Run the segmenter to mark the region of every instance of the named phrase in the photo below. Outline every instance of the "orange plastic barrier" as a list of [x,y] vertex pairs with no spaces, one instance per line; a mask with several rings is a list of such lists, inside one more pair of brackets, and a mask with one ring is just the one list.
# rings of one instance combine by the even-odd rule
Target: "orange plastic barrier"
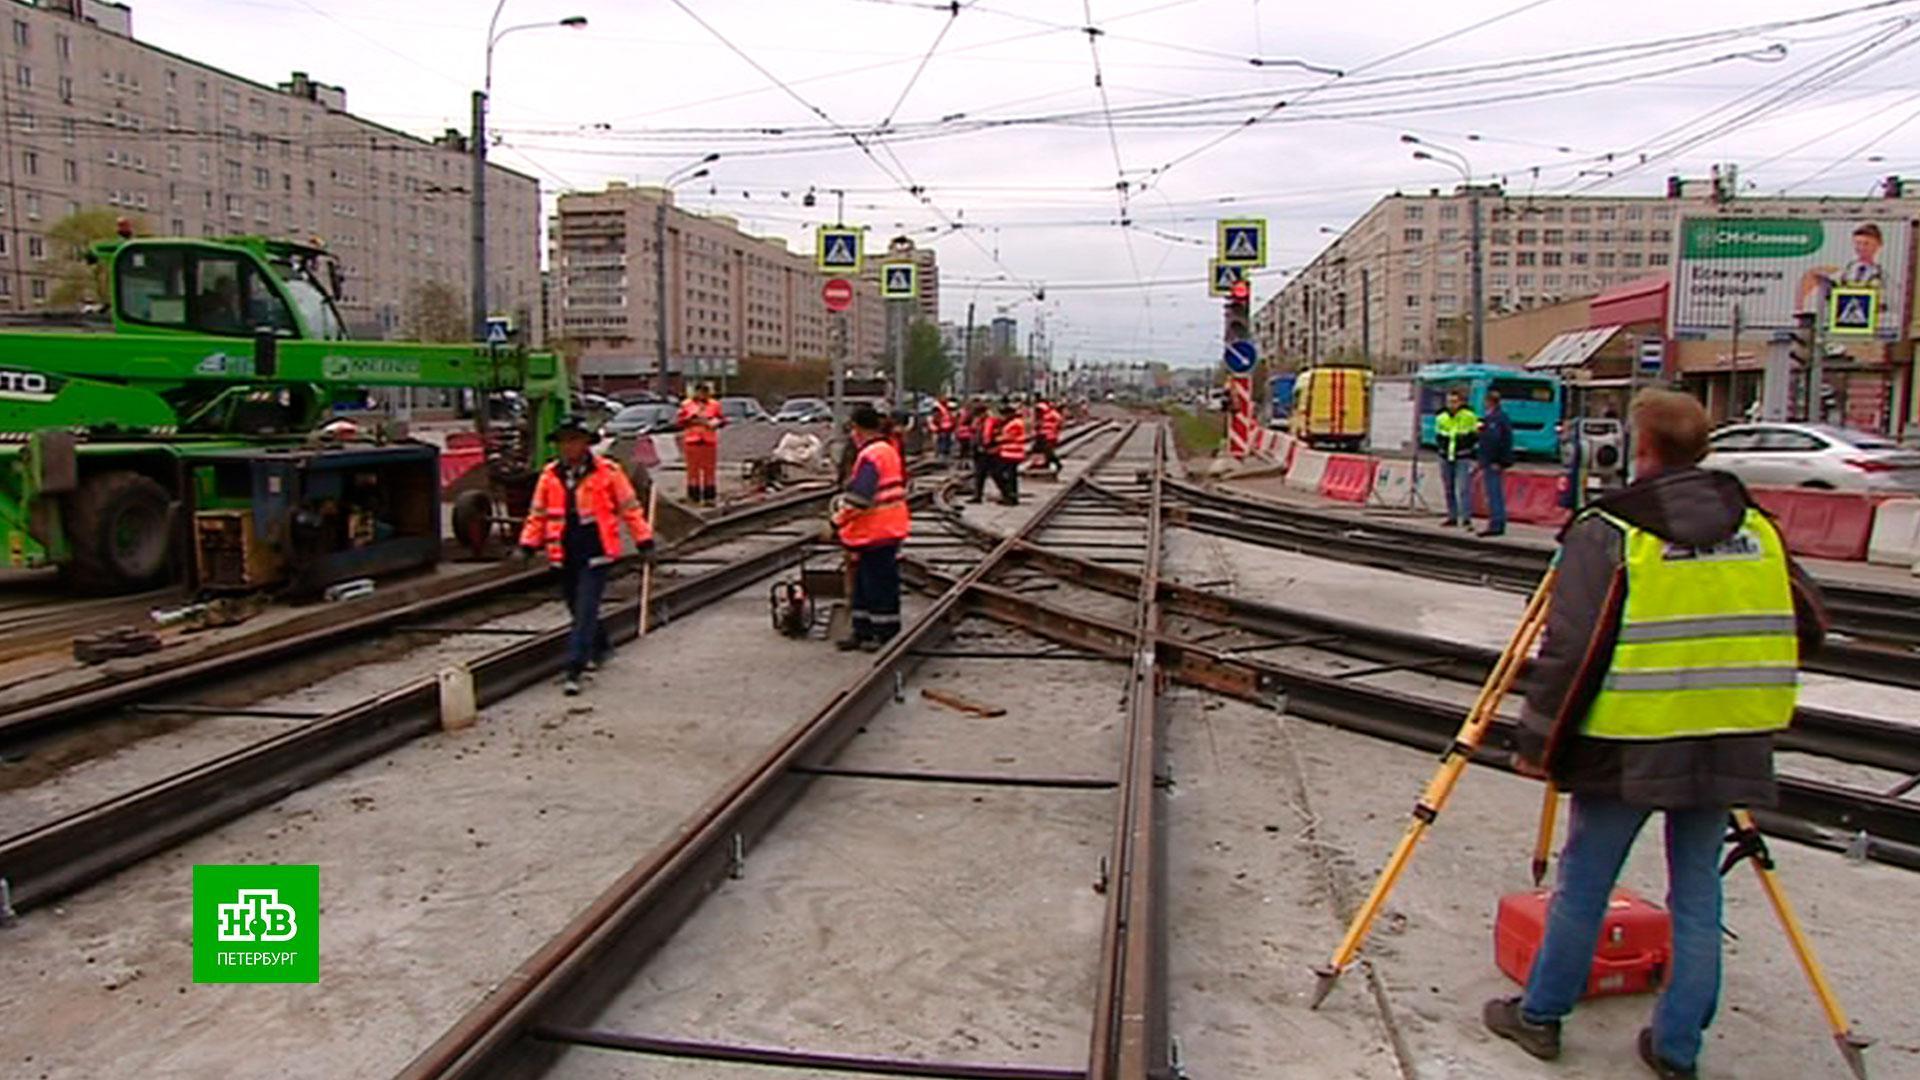
[[1888,497],[1855,493],[1796,488],[1770,488],[1756,487],[1751,489],[1754,498],[1774,519],[1793,553],[1810,557],[1864,561],[1872,532],[1876,507]]
[[484,446],[485,438],[478,431],[457,431],[448,433],[445,440],[445,447],[449,450],[464,450]]
[[1545,472],[1508,470],[1505,475],[1505,489],[1509,521],[1554,525],[1563,524],[1569,515],[1568,509],[1560,505],[1561,490],[1565,481],[1561,471]]
[[1324,497],[1347,502],[1363,503],[1367,501],[1372,489],[1375,467],[1373,459],[1362,455],[1335,453],[1330,456],[1321,479],[1319,493]]
[[482,464],[485,458],[485,449],[479,445],[468,448],[442,450],[439,459],[440,481],[442,489],[448,488],[469,472]]

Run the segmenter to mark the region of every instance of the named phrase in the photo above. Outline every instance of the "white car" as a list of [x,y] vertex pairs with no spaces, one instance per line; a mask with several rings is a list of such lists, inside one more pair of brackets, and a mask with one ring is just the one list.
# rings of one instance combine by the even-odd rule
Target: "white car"
[[1727,471],[1751,485],[1851,491],[1920,492],[1920,451],[1905,449],[1884,436],[1820,424],[1790,423],[1747,423],[1727,426],[1711,434],[1703,467]]

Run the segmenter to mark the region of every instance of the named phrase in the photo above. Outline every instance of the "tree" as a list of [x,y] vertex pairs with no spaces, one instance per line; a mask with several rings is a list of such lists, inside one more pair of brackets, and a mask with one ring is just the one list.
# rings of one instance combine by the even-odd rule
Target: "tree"
[[101,207],[80,209],[59,220],[49,230],[50,256],[54,266],[54,284],[49,297],[49,306],[60,309],[95,308],[105,305],[107,293],[107,267],[103,264],[90,264],[85,259],[92,244],[118,239],[120,223],[124,216],[134,235],[151,235],[151,230],[144,218]]
[[939,393],[951,380],[954,367],[952,359],[947,355],[938,328],[924,319],[918,319],[910,325],[906,344],[905,377],[907,390],[930,394]]
[[406,335],[412,340],[427,342],[463,342],[471,339],[472,332],[468,324],[467,301],[445,282],[430,280],[413,284],[407,296],[405,312]]

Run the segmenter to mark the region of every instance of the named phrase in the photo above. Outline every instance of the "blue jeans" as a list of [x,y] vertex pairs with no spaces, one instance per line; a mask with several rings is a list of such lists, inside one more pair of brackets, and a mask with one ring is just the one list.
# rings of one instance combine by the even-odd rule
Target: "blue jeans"
[[[1653,1013],[1652,1027],[1655,1051],[1667,1063],[1682,1068],[1694,1067],[1704,1032],[1715,1015],[1721,978],[1721,882],[1718,860],[1728,814],[1725,808],[1664,811],[1669,885],[1667,904],[1672,916],[1673,954],[1666,984]],[[1535,958],[1522,1002],[1522,1015],[1533,1023],[1558,1020],[1570,1013],[1586,987],[1608,901],[1622,865],[1650,811],[1610,798],[1575,794],[1571,800],[1568,832],[1542,946]]]
[[1473,461],[1464,458],[1453,460],[1442,459],[1440,463],[1441,475],[1447,506],[1447,522],[1465,524],[1471,520],[1471,472]]
[[568,676],[577,678],[590,660],[601,659],[612,651],[600,617],[600,609],[610,569],[608,565],[593,565],[583,560],[569,560],[562,566],[562,592],[572,618],[565,671]]
[[1507,525],[1507,516],[1504,491],[1504,466],[1482,462],[1478,470],[1482,485],[1485,490],[1489,513],[1489,530],[1493,532],[1504,532]]

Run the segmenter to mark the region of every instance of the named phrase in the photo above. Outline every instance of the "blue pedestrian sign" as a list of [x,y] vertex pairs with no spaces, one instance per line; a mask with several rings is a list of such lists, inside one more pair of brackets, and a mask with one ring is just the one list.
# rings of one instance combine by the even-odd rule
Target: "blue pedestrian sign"
[[1253,341],[1244,339],[1228,343],[1224,351],[1224,363],[1230,372],[1237,375],[1244,375],[1252,372],[1257,360],[1257,350]]
[[881,294],[884,299],[893,300],[911,300],[917,298],[917,264],[908,262],[882,264]]
[[1218,222],[1218,259],[1220,263],[1245,267],[1264,268],[1267,262],[1267,224],[1265,219],[1253,218],[1223,219]]
[[490,346],[502,346],[508,343],[511,330],[509,318],[501,316],[489,316],[486,321],[486,343]]
[[859,229],[839,226],[829,227],[822,226],[816,230],[816,265],[820,271],[837,275],[858,275],[863,266],[862,234]]
[[1834,286],[1829,297],[1828,333],[1838,335],[1870,335],[1876,331],[1878,322],[1879,290],[1870,288]]

